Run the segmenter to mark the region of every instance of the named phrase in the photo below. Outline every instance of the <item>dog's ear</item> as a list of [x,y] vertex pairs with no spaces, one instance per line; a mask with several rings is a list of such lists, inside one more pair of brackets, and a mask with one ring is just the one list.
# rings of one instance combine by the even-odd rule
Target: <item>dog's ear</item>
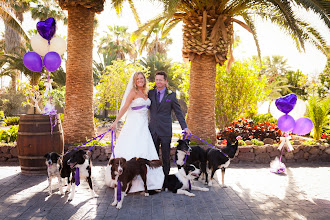
[[109,160],[108,165],[113,165],[115,158],[113,158]]
[[190,144],[190,140],[188,139],[183,140],[185,141],[188,146]]
[[49,153],[48,153],[43,156],[46,158],[49,156]]

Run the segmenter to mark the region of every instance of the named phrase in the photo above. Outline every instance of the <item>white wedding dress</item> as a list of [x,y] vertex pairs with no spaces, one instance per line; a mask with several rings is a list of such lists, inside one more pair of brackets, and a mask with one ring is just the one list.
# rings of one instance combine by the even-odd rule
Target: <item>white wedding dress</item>
[[[135,98],[131,103],[127,112],[126,121],[120,133],[114,149],[114,153],[116,158],[122,157],[128,160],[134,157],[139,157],[144,158],[150,160],[158,160],[159,158],[150,133],[148,126],[148,107],[150,106],[151,102],[149,98],[146,100],[142,98]],[[147,174],[147,186],[148,190],[161,189],[163,184],[164,179],[164,175],[162,167],[152,169],[147,166],[148,169]],[[130,193],[141,191],[144,191],[144,185],[140,175],[133,180],[132,184],[132,188],[130,189]],[[105,174],[105,181],[107,186],[113,187],[111,179],[111,175],[110,166],[107,166]]]

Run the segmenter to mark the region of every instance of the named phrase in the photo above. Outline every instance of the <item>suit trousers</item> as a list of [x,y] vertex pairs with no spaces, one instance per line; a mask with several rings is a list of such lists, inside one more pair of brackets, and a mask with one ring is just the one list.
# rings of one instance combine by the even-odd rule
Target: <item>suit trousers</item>
[[159,154],[159,149],[161,146],[162,155],[163,169],[165,177],[169,174],[170,168],[170,152],[171,136],[158,136],[155,132],[152,136],[156,149],[158,156]]

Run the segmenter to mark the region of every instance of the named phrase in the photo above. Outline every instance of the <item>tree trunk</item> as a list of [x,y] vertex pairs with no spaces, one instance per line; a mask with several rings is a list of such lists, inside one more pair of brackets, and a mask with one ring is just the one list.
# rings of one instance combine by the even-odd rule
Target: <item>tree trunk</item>
[[68,23],[67,58],[65,107],[63,127],[65,143],[83,142],[90,138],[95,136],[93,103],[93,70],[92,72],[93,38],[94,12],[79,5],[75,7],[68,7]]
[[206,55],[196,55],[194,59],[191,60],[190,81],[189,92],[189,99],[188,112],[187,119],[188,127],[192,132],[195,135],[207,141],[210,140],[214,144],[216,140],[215,121],[215,91],[216,69],[216,61],[214,55]]
[[[5,51],[10,54],[14,54],[14,52],[18,52],[21,40],[21,39],[20,35],[11,28],[5,24]],[[11,82],[10,87],[12,91],[16,92],[17,82],[16,83],[17,75],[18,75],[16,70],[13,70],[10,77],[11,77]]]

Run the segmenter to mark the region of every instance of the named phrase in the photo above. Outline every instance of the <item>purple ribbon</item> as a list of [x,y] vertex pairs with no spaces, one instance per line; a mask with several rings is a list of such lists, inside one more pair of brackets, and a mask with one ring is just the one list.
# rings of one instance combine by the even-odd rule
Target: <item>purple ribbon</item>
[[188,190],[190,193],[191,189],[191,183],[189,179],[188,181],[188,188],[189,186]]
[[148,105],[141,105],[143,106],[139,106],[131,107],[132,110],[139,110],[145,107],[146,107],[148,110],[150,106]]
[[[210,146],[215,149],[220,151],[222,154],[228,158],[230,157],[220,149],[217,148],[213,145],[212,145],[199,137],[195,135],[192,134],[188,136],[188,140],[190,140],[191,136],[192,136],[198,139],[204,143]],[[183,135],[183,140],[185,139],[187,134],[186,133],[184,130]]]
[[80,183],[79,169],[80,168],[76,167],[75,178],[75,184],[77,187]]
[[118,178],[117,187],[117,201],[120,202],[121,200],[121,183],[119,179]]
[[115,158],[114,147],[114,143],[116,140],[116,131],[115,133],[112,129],[111,134],[111,149],[113,154],[113,158]]

